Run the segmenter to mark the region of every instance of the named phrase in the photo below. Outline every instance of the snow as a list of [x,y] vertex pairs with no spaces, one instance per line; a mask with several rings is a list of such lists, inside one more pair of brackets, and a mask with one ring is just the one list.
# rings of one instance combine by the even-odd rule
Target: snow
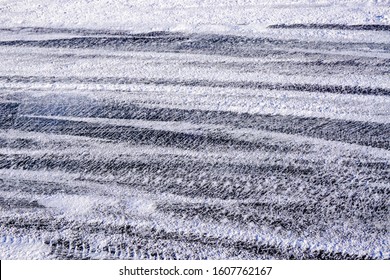
[[[390,1],[277,0],[273,1],[238,0],[153,0],[149,1],[45,0],[0,1],[0,113],[5,112],[16,119],[9,128],[0,115],[0,132],[1,228],[0,258],[119,258],[150,258],[149,253],[167,253],[163,258],[285,258],[290,256],[313,258],[319,249],[330,253],[378,258],[388,257],[388,238],[384,231],[389,224],[384,211],[374,210],[385,206],[389,185],[388,179],[390,110],[388,70],[390,31],[347,29],[347,25],[390,25]],[[269,256],[267,252],[254,253],[244,248],[275,246],[282,254]],[[319,24],[314,28],[270,28],[279,24]],[[168,31],[166,35],[141,35],[131,34],[152,31]],[[128,39],[133,37],[146,40],[138,45]],[[115,255],[102,248],[116,246]],[[276,40],[248,40],[244,36]],[[106,37],[113,44],[103,44],[100,37]],[[336,28],[323,28],[320,24],[334,24]],[[66,39],[81,37],[81,43]],[[232,45],[224,44],[225,39],[234,41]],[[8,108],[8,104],[17,104],[17,108]],[[234,39],[226,34],[241,35]],[[171,32],[184,32],[185,36]]]
[[390,1],[372,1],[354,0],[350,1],[322,0],[279,0],[275,1],[265,0],[224,0],[220,1],[204,0],[186,0],[182,1],[172,0],[153,0],[149,1],[141,0],[136,1],[132,0],[105,1],[97,0],[24,0],[18,1],[2,0],[0,4],[0,26],[12,28],[17,27],[45,27],[107,29],[127,30],[134,32],[163,31],[207,33],[222,33],[256,35],[261,34],[268,25],[281,23],[288,24],[295,23],[374,24],[390,24]]

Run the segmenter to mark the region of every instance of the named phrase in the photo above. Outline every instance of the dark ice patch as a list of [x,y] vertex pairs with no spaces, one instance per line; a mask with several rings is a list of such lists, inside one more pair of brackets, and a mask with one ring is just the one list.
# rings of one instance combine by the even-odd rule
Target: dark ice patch
[[16,119],[19,105],[18,103],[0,103],[0,129],[4,129],[11,128],[14,123],[15,119]]

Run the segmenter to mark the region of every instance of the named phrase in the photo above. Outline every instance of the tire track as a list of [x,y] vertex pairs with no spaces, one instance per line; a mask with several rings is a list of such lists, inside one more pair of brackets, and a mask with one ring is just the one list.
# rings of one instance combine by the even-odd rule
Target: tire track
[[283,84],[279,83],[247,82],[227,82],[212,80],[181,80],[165,79],[121,78],[112,77],[96,78],[91,77],[91,78],[67,77],[63,78],[57,77],[42,77],[32,76],[28,77],[16,76],[0,76],[0,81],[7,83],[48,83],[52,84],[59,83],[88,83],[111,84],[120,85],[139,84],[163,86],[176,86],[199,87],[251,89],[284,90],[291,91],[314,92],[336,94],[370,95],[379,96],[390,96],[390,89],[386,88],[374,88],[355,86],[322,85],[314,84]]
[[330,24],[289,24],[291,25],[283,24],[280,24],[276,25],[270,25],[269,28],[278,29],[319,29],[340,30],[361,30],[382,31],[390,31],[390,26],[388,25],[376,24],[369,24],[365,25],[361,24],[355,25]]
[[[192,121],[196,123],[207,123],[217,125],[228,125],[237,128],[245,128],[305,136],[368,146],[390,150],[390,124],[360,122],[362,121],[337,120],[322,118],[313,118],[292,116],[270,115],[255,115],[244,113],[224,112],[193,110],[167,109],[148,109],[140,108],[138,112],[124,113],[118,112],[119,116],[124,119],[137,119],[157,121]],[[163,130],[140,128],[132,126],[111,125],[103,123],[90,123],[83,121],[70,120],[51,117],[20,116],[13,127],[20,130],[82,136],[123,141],[140,144],[172,145],[178,147],[192,149],[204,145],[231,145],[237,148],[266,148],[268,146],[242,140],[236,140],[226,136],[215,134],[204,135],[183,133]]]

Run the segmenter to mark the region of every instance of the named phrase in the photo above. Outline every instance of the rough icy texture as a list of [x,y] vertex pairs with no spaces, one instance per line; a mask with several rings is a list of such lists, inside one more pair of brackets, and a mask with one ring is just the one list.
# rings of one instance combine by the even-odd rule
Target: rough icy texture
[[161,30],[176,32],[206,32],[244,34],[257,34],[263,31],[268,25],[277,24],[375,24],[390,24],[390,0],[229,0],[117,0],[113,1],[89,0],[0,0],[0,25],[4,27],[23,27],[27,26],[42,27],[72,27],[129,30],[135,32],[143,32]]
[[389,1],[262,1],[220,1],[221,5],[210,7],[214,1],[118,1],[107,3],[100,1],[0,1],[0,128],[0,259],[389,259],[390,145],[390,50]]

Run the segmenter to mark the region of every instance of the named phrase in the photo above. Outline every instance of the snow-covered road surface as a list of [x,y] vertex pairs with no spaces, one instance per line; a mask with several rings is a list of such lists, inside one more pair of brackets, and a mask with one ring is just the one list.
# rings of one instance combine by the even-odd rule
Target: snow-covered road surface
[[[291,25],[289,21],[265,28],[262,33],[243,36],[235,34],[172,32],[165,31],[140,33],[115,29],[58,28],[46,27],[4,27],[0,32],[0,256],[4,259],[357,259],[389,259],[390,145],[390,32],[384,16],[381,22],[324,23]],[[377,1],[379,9],[387,6],[387,1]]]

